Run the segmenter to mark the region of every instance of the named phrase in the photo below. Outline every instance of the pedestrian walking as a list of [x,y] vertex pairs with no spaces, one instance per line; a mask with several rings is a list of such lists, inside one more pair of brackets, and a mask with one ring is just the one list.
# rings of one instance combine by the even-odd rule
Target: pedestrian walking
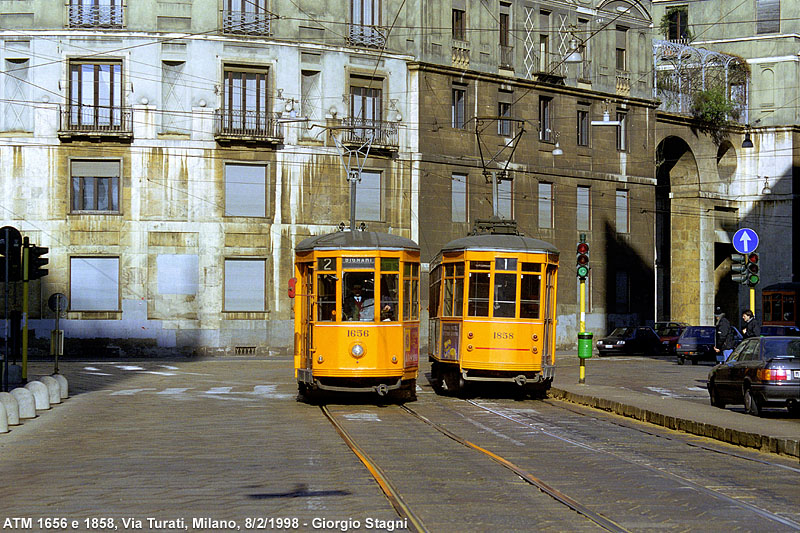
[[759,321],[755,317],[753,311],[748,309],[743,312],[742,317],[745,325],[742,330],[743,338],[757,337],[760,336],[760,325]]
[[724,362],[732,352],[735,344],[735,335],[732,327],[729,321],[720,307],[716,307],[715,312],[716,338],[714,349],[716,353],[716,359],[718,363]]

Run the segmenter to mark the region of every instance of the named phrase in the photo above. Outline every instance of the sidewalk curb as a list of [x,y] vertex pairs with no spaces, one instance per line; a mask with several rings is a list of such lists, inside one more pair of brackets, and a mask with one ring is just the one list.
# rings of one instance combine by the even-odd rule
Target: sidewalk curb
[[628,404],[618,401],[587,394],[580,394],[555,387],[551,387],[550,392],[551,397],[632,418],[667,428],[714,439],[736,445],[754,448],[767,452],[785,455],[800,458],[800,438],[769,436],[742,430],[727,428],[720,425],[701,422],[689,418],[666,415],[657,411]]

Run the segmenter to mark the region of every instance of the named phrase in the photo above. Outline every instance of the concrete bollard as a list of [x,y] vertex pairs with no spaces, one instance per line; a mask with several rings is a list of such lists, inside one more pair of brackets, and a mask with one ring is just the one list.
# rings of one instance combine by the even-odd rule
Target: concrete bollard
[[4,405],[0,402],[0,433],[8,433],[8,424],[7,417]]
[[36,418],[35,406],[35,402],[33,394],[29,389],[19,387],[12,390],[10,394],[17,400],[19,411],[19,418],[21,419]]
[[38,380],[44,384],[45,384],[48,390],[48,397],[50,405],[52,405],[61,403],[60,389],[60,385],[53,377],[49,376],[41,376]]
[[36,410],[50,410],[49,393],[47,386],[43,383],[39,381],[30,381],[24,387],[33,393]]
[[0,402],[5,408],[8,426],[19,425],[19,408],[17,400],[15,399],[13,395],[7,392],[0,392]]
[[60,395],[62,400],[69,398],[68,387],[68,381],[63,375],[59,374],[53,374],[52,377],[59,383],[60,387]]

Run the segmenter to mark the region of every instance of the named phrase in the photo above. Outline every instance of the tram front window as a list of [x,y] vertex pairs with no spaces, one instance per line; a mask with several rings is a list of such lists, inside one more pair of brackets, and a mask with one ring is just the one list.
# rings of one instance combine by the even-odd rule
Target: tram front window
[[381,274],[381,295],[380,299],[381,303],[380,318],[381,321],[397,321],[397,312],[399,301],[399,274]]
[[470,272],[469,277],[468,310],[468,316],[489,317],[490,272]]
[[342,308],[343,320],[348,321],[372,321],[374,318],[374,274],[371,272],[367,273],[363,272],[345,272],[343,276],[343,299]]
[[318,293],[319,297],[318,302],[318,321],[336,321],[336,284],[337,278],[331,274],[321,274],[318,278]]
[[538,319],[540,314],[540,302],[541,276],[537,274],[523,273],[521,277],[520,314],[520,318],[527,318]]
[[514,318],[515,314],[516,282],[517,275],[510,273],[495,273],[494,296],[494,317]]

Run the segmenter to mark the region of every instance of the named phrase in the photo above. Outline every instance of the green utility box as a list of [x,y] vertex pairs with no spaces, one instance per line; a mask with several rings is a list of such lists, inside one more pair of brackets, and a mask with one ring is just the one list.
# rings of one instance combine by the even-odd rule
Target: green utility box
[[586,359],[591,358],[592,354],[592,342],[593,334],[589,332],[582,332],[578,334],[578,357],[582,359]]

